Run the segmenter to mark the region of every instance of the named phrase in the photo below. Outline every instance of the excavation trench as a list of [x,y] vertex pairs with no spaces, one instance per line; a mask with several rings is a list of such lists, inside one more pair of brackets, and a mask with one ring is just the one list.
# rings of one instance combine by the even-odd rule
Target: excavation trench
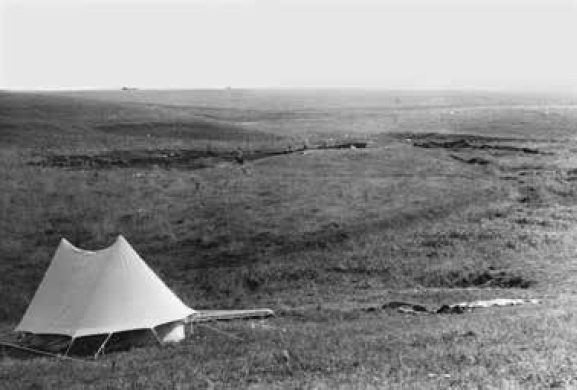
[[514,145],[520,143],[526,143],[528,140],[514,138],[494,137],[485,137],[473,135],[457,134],[423,133],[425,134],[405,134],[399,135],[408,140],[410,140],[415,147],[432,149],[437,148],[447,149],[452,151],[469,150],[480,150],[490,152],[504,152],[530,154],[551,154],[534,148]]
[[73,154],[69,155],[47,155],[41,161],[29,163],[36,166],[89,170],[96,170],[120,168],[147,168],[180,169],[192,170],[212,167],[221,163],[232,163],[241,164],[270,157],[304,152],[308,150],[347,149],[366,148],[368,143],[364,141],[351,141],[305,147],[241,152],[237,151],[224,151],[177,149],[137,150],[118,150],[92,155]]

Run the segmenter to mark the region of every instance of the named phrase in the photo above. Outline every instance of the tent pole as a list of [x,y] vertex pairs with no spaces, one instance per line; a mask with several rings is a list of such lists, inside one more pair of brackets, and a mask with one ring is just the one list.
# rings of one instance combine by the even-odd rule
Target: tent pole
[[68,356],[68,354],[75,340],[75,339],[76,338],[72,337],[70,342],[64,354],[64,356]]
[[150,329],[154,336],[161,346],[163,345],[163,344],[156,331],[154,328],[150,328]]
[[105,346],[111,337],[113,333],[109,333],[97,351],[94,356],[95,359],[98,358],[98,357],[102,351],[103,351]]

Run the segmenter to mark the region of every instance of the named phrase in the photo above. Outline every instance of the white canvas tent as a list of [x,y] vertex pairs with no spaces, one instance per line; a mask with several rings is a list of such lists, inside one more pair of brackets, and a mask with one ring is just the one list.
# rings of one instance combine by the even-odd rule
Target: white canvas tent
[[174,341],[183,337],[183,323],[196,312],[184,304],[145,263],[125,239],[120,235],[113,245],[105,249],[97,251],[87,251],[76,248],[63,238],[41,283],[22,320],[15,330],[37,335],[53,335],[68,336],[70,340],[68,351],[76,338],[99,335],[106,336],[97,354],[113,334],[135,330],[150,330],[158,340]]

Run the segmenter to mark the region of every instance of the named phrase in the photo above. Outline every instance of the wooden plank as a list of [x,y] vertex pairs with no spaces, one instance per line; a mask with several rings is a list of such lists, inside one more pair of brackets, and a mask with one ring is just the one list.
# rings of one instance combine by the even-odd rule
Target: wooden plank
[[266,318],[274,316],[274,312],[270,309],[266,309],[243,310],[215,310],[199,311],[195,316],[191,318],[191,322],[198,322],[221,321],[233,320],[242,319],[251,319]]

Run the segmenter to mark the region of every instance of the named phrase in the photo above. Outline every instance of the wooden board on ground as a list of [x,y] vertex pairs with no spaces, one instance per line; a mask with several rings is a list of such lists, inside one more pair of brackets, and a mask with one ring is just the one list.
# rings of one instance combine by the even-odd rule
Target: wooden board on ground
[[198,314],[191,319],[191,322],[199,322],[222,321],[241,319],[260,319],[269,317],[274,316],[274,312],[270,309],[256,309],[252,310],[213,310],[199,311]]

